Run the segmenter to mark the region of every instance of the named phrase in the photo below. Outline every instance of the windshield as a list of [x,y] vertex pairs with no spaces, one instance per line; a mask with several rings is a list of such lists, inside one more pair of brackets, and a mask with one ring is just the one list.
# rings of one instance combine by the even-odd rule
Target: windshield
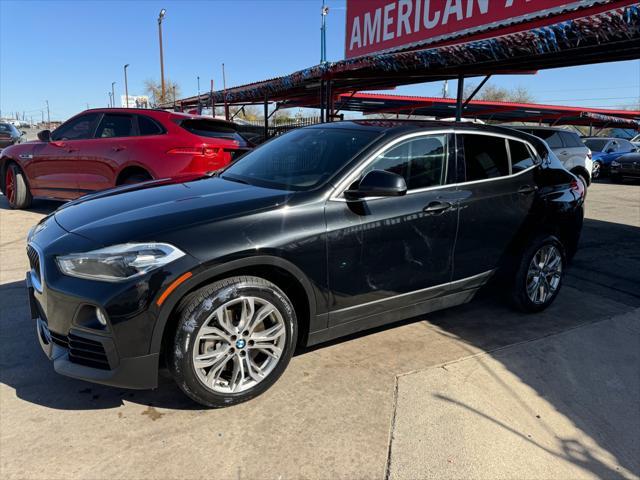
[[608,139],[588,139],[584,140],[585,145],[591,150],[595,152],[602,152],[609,141]]
[[330,128],[306,128],[295,130],[276,138],[248,153],[241,159],[223,172],[222,178],[268,187],[289,190],[310,190],[322,184],[377,137],[380,132]]

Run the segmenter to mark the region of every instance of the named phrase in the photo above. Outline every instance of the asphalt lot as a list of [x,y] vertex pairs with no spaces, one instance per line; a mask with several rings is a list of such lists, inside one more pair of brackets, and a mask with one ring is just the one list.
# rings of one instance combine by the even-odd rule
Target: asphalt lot
[[99,386],[58,376],[40,350],[29,315],[23,278],[26,270],[25,239],[28,228],[57,204],[39,201],[30,212],[8,211],[5,199],[0,197],[0,478],[205,478],[238,479],[267,478],[602,478],[621,479],[640,477],[640,184],[613,185],[605,182],[590,187],[581,246],[556,303],[541,315],[517,314],[500,301],[500,292],[489,292],[467,305],[324,345],[298,354],[276,386],[254,401],[222,410],[205,410],[192,403],[166,378],[156,391],[131,391]]

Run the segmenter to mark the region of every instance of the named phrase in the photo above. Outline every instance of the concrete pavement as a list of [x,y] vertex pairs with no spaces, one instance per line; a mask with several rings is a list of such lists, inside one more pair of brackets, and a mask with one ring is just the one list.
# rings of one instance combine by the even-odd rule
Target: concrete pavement
[[640,272],[640,186],[604,183],[591,187],[582,245],[560,295],[554,305],[541,315],[520,315],[502,303],[499,294],[488,294],[468,305],[324,345],[296,356],[280,381],[264,395],[246,404],[220,410],[205,410],[187,400],[168,378],[156,391],[137,392],[98,386],[58,376],[40,351],[28,315],[23,279],[27,264],[23,243],[29,227],[56,204],[38,201],[33,212],[9,211],[0,197],[0,474],[1,478],[250,478],[440,478],[446,476],[486,478],[632,478],[639,475],[632,432],[640,413],[637,379],[640,366],[636,351]]

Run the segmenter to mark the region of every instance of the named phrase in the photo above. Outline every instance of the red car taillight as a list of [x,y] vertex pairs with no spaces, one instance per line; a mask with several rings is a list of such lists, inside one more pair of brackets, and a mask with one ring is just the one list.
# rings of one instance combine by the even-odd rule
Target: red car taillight
[[208,157],[213,157],[217,156],[221,149],[214,147],[177,147],[169,150],[167,153],[172,154],[183,154],[200,155]]
[[578,179],[574,179],[571,183],[570,186],[571,190],[578,194],[579,197],[584,197],[585,191],[585,186],[582,181]]

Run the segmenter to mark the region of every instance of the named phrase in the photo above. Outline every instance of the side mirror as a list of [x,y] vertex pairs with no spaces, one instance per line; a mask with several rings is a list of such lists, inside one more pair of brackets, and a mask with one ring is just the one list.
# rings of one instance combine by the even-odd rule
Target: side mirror
[[40,131],[37,135],[39,140],[43,142],[47,142],[47,143],[51,141],[51,131],[47,129],[47,130]]
[[360,199],[366,197],[377,197],[400,196],[406,194],[407,190],[406,182],[402,176],[394,173],[381,170],[372,170],[364,176],[358,185],[357,189],[344,191],[346,199]]

